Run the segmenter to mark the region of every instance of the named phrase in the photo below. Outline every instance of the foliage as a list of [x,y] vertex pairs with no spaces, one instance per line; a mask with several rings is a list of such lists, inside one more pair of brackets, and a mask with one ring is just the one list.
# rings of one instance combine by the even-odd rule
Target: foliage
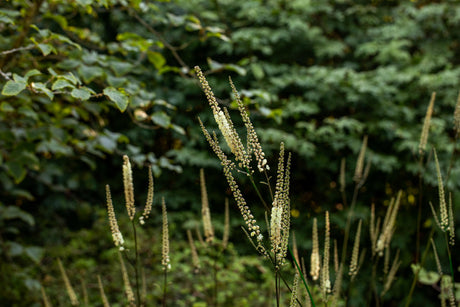
[[[188,187],[197,179],[197,166],[216,170],[220,164],[210,157],[196,121],[197,114],[210,127],[212,119],[190,69],[195,65],[203,67],[220,101],[231,108],[236,107],[227,93],[227,74],[231,75],[251,113],[251,118],[269,153],[277,149],[280,141],[293,153],[292,194],[293,229],[307,234],[311,226],[310,217],[325,210],[332,210],[333,233],[343,233],[346,217],[338,182],[339,158],[347,157],[347,171],[351,172],[364,134],[368,135],[372,169],[366,191],[358,202],[355,213],[358,217],[369,216],[369,203],[375,202],[380,213],[397,189],[404,187],[401,232],[408,234],[394,242],[400,247],[405,247],[414,235],[414,210],[419,189],[417,175],[420,169],[416,156],[420,129],[431,92],[436,91],[437,95],[429,142],[437,148],[442,169],[448,169],[450,154],[459,154],[453,142],[452,115],[458,91],[459,70],[458,66],[460,9],[457,1],[349,1],[345,0],[237,1],[182,1],[96,0],[82,1],[42,0],[35,1],[11,0],[0,3],[0,182],[3,208],[15,208],[34,217],[34,226],[18,218],[2,221],[1,258],[6,270],[25,273],[14,282],[15,297],[24,297],[30,290],[23,285],[36,265],[16,267],[8,257],[10,242],[26,247],[46,244],[52,249],[78,236],[67,231],[95,227],[99,221],[95,207],[103,203],[103,185],[114,180],[113,172],[123,154],[128,154],[137,166],[152,164],[155,176],[162,176],[157,191],[169,199],[179,225],[191,217],[187,210],[199,208],[197,197]],[[225,188],[219,172],[209,172],[209,181],[215,184],[209,199],[219,201]],[[429,198],[435,194],[436,177],[434,167],[429,163],[423,179],[429,186],[422,192]],[[449,190],[458,190],[460,172],[457,159],[453,163],[448,184]],[[407,263],[417,257],[413,252],[404,249],[400,257]],[[311,248],[311,239],[299,241],[299,249],[304,250]],[[21,225],[18,234],[2,234],[17,223]],[[423,211],[422,225],[433,223],[428,211]],[[418,293],[418,302],[425,302],[424,293]],[[242,254],[249,250],[235,242]],[[0,297],[12,296],[0,289]],[[17,257],[29,257],[23,252]],[[51,263],[45,255],[44,263]]]

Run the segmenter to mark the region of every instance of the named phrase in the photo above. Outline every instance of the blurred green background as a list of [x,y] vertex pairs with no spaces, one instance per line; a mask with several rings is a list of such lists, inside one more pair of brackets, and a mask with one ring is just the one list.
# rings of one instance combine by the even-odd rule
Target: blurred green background
[[[146,198],[147,168],[151,165],[155,178],[154,213],[142,233],[146,272],[153,284],[160,273],[160,197],[165,197],[169,212],[173,262],[174,298],[180,307],[207,300],[196,293],[206,293],[206,279],[201,290],[190,291],[195,277],[187,264],[189,253],[185,230],[201,226],[199,168],[205,168],[212,214],[218,237],[223,231],[224,198],[232,198],[218,162],[205,141],[197,121],[198,115],[211,130],[217,127],[192,69],[197,64],[203,69],[219,101],[235,113],[227,78],[231,76],[241,95],[268,156],[274,178],[278,146],[282,140],[293,155],[291,185],[292,225],[300,252],[308,261],[311,248],[312,217],[318,217],[321,228],[325,210],[331,211],[333,238],[341,242],[347,212],[340,195],[338,179],[341,158],[346,158],[348,197],[352,197],[354,164],[364,135],[368,136],[368,158],[371,163],[371,172],[358,200],[355,217],[365,219],[363,246],[370,246],[367,233],[370,204],[375,202],[378,213],[383,215],[390,199],[402,188],[403,199],[393,246],[401,249],[402,264],[395,285],[385,297],[385,305],[397,306],[407,294],[413,275],[409,265],[419,258],[414,241],[417,225],[417,201],[420,196],[418,150],[421,128],[432,91],[437,93],[427,152],[436,147],[444,173],[450,168],[447,189],[455,193],[460,185],[460,166],[458,161],[453,126],[453,114],[460,86],[460,3],[456,1],[247,0],[175,1],[105,0],[12,0],[0,2],[0,244],[0,300],[4,306],[40,306],[40,284],[44,284],[54,305],[68,306],[55,259],[62,258],[76,284],[87,282],[92,306],[99,306],[96,274],[103,276],[111,300],[123,302],[120,277],[106,215],[104,185],[110,184],[121,225],[129,232],[124,210],[121,168],[123,154],[129,155],[133,164],[136,198],[141,205]],[[271,286],[259,286],[265,278],[258,267],[263,265],[241,231],[242,219],[231,199],[232,248],[222,266],[235,268],[223,283],[222,306],[267,306],[260,294]],[[435,164],[427,163],[423,178],[422,243],[433,222],[427,200],[437,203]],[[367,274],[364,270],[348,293],[350,306],[365,306]],[[434,287],[417,285],[413,305],[437,304],[438,291]],[[244,175],[242,189],[261,222],[264,212]],[[435,263],[430,255],[426,267],[435,270]],[[453,193],[454,205],[458,211],[458,195]],[[161,291],[153,286],[152,299]],[[245,280],[247,293],[239,293]],[[243,126],[235,116],[236,127]]]

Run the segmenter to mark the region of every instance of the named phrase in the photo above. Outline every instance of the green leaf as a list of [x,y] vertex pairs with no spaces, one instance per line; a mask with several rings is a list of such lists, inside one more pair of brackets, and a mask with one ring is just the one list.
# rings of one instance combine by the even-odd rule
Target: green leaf
[[36,69],[33,69],[29,71],[25,74],[24,78],[27,80],[31,77],[36,75],[40,75],[42,73]]
[[101,77],[105,74],[104,73],[103,69],[97,66],[89,66],[83,65],[79,67],[78,71],[83,80],[88,83],[92,81],[97,78]]
[[38,83],[33,82],[32,84],[31,82],[31,86],[38,91],[43,93],[48,96],[49,99],[52,100],[53,100],[54,96],[53,92],[49,89],[47,88],[45,84],[41,82],[36,82]]
[[3,112],[11,112],[15,110],[10,104],[6,102],[2,102],[0,105],[0,110]]
[[91,92],[85,87],[81,87],[83,88],[74,89],[72,90],[71,95],[73,97],[82,100],[87,100],[90,98],[91,94]]
[[9,176],[10,175],[14,178],[14,182],[17,184],[21,182],[25,177],[27,172],[23,165],[17,162],[11,161],[9,161],[5,163],[5,164],[7,168]]
[[25,247],[25,252],[26,254],[34,263],[39,264],[42,258],[43,258],[44,252],[43,248],[42,248],[35,246]]
[[57,52],[55,48],[50,44],[38,44],[37,46],[40,50],[44,56],[46,56],[50,54],[52,52],[56,54]]
[[13,96],[17,95],[25,89],[27,84],[25,83],[27,82],[18,82],[10,80],[5,84],[2,91],[2,95],[9,96]]
[[31,226],[33,226],[36,224],[32,215],[22,210],[15,206],[8,206],[3,210],[1,212],[1,217],[0,219],[8,220],[15,219],[19,219],[25,222]]
[[158,52],[148,51],[147,56],[148,56],[148,60],[155,66],[155,68],[159,70],[160,69],[165,65],[166,61],[162,54]]
[[106,87],[103,92],[110,100],[114,102],[118,109],[122,112],[124,112],[128,106],[129,100],[128,96],[124,93],[120,91],[113,87]]
[[68,81],[64,79],[58,79],[53,83],[52,88],[52,90],[57,90],[62,89],[67,87],[74,88],[76,87]]
[[151,117],[152,121],[156,124],[162,127],[167,128],[168,128],[171,122],[171,119],[165,112],[161,111],[157,111],[159,112],[155,112]]

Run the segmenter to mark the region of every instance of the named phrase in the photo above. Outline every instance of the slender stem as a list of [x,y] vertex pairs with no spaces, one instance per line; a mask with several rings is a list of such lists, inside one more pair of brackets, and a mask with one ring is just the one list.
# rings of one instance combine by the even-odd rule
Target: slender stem
[[454,273],[452,261],[450,248],[449,245],[449,241],[447,236],[447,232],[444,232],[445,241],[446,243],[446,247],[448,255],[450,268],[451,278],[452,276],[452,282],[454,282]]
[[270,177],[269,177],[267,172],[265,169],[264,172],[267,182],[267,186],[268,186],[271,199],[273,201],[274,198],[273,193],[270,182]]
[[134,219],[132,221],[132,226],[134,235],[134,239],[135,259],[134,265],[135,273],[136,285],[136,289],[137,301],[140,306],[141,304],[140,298],[139,275],[138,269],[139,265],[139,257],[138,246],[136,229]]
[[267,212],[270,212],[270,210],[267,204],[263,198],[259,190],[256,185],[252,175],[249,169],[247,167],[246,169],[247,173],[249,176],[251,183],[255,190],[259,198],[263,204]]
[[166,301],[167,285],[167,267],[164,267],[164,276],[163,289],[163,293],[162,306],[165,307],[166,307]]
[[420,269],[423,267],[427,255],[429,250],[430,244],[430,242],[433,236],[435,228],[433,226],[430,232],[424,252],[422,256],[419,268],[415,273],[414,276],[409,293],[406,302],[407,303],[403,306],[407,307],[410,306],[411,301],[415,286],[417,282]]
[[290,247],[288,247],[290,253],[294,262],[296,268],[299,273],[299,274],[306,289],[310,299],[311,303],[313,307],[316,307],[313,298],[311,294],[308,286],[306,282],[305,278],[299,265]]

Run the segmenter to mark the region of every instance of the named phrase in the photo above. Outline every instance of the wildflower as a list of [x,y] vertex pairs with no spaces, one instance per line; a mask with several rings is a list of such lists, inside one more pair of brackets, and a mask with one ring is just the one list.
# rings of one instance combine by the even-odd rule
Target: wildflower
[[152,208],[153,203],[154,189],[153,177],[151,167],[149,167],[148,178],[149,178],[148,185],[148,189],[146,203],[142,216],[139,218],[141,226],[142,225],[144,224],[146,219],[148,219],[149,216]]
[[112,202],[111,194],[109,185],[106,185],[106,194],[107,202],[108,216],[112,235],[115,246],[119,247],[120,250],[123,250],[124,240],[122,234],[119,229]]
[[123,178],[125,198],[126,206],[130,220],[132,221],[134,218],[135,213],[134,198],[134,190],[133,185],[132,170],[130,162],[128,156],[124,155],[123,158]]
[[429,131],[430,125],[436,94],[434,91],[431,96],[430,102],[428,107],[426,113],[424,121],[420,138],[419,147],[419,155],[423,155],[425,151],[428,138]]
[[60,259],[58,259],[58,264],[61,274],[62,278],[63,278],[67,294],[68,294],[72,306],[75,306],[79,304],[78,299],[74,290],[71,284],[64,267]]
[[323,292],[324,296],[331,291],[331,285],[329,273],[329,260],[330,238],[330,228],[329,213],[330,212],[326,211],[325,226],[325,237],[324,254],[323,261],[322,274],[321,285]]
[[229,81],[238,106],[239,111],[244,123],[247,130],[247,140],[248,146],[247,146],[249,154],[253,152],[255,157],[258,164],[258,169],[261,173],[265,170],[269,170],[269,167],[265,158],[265,154],[262,149],[256,132],[253,126],[251,121],[238,92],[234,84],[233,83],[231,78],[229,78]]
[[133,291],[130,283],[129,278],[121,253],[119,253],[119,259],[121,267],[123,281],[125,290],[125,294],[130,306],[135,306],[135,299]]
[[167,215],[166,206],[164,198],[162,198],[162,217],[163,221],[162,230],[162,261],[163,269],[168,271],[171,267],[170,263],[169,250],[169,239],[168,222]]
[[360,236],[362,220],[360,220],[358,226],[358,227],[355,238],[352,254],[352,259],[351,259],[349,275],[350,275],[353,280],[358,271],[358,258],[359,252]]
[[312,240],[313,244],[313,245],[310,262],[310,273],[312,277],[313,280],[317,280],[319,278],[320,266],[319,245],[318,241],[317,220],[315,217],[313,220]]
[[206,185],[205,181],[204,170],[200,168],[200,182],[201,190],[202,210],[202,214],[204,233],[206,240],[206,242],[212,242],[214,237],[214,232],[211,221],[211,218],[209,206],[208,197],[206,189]]

